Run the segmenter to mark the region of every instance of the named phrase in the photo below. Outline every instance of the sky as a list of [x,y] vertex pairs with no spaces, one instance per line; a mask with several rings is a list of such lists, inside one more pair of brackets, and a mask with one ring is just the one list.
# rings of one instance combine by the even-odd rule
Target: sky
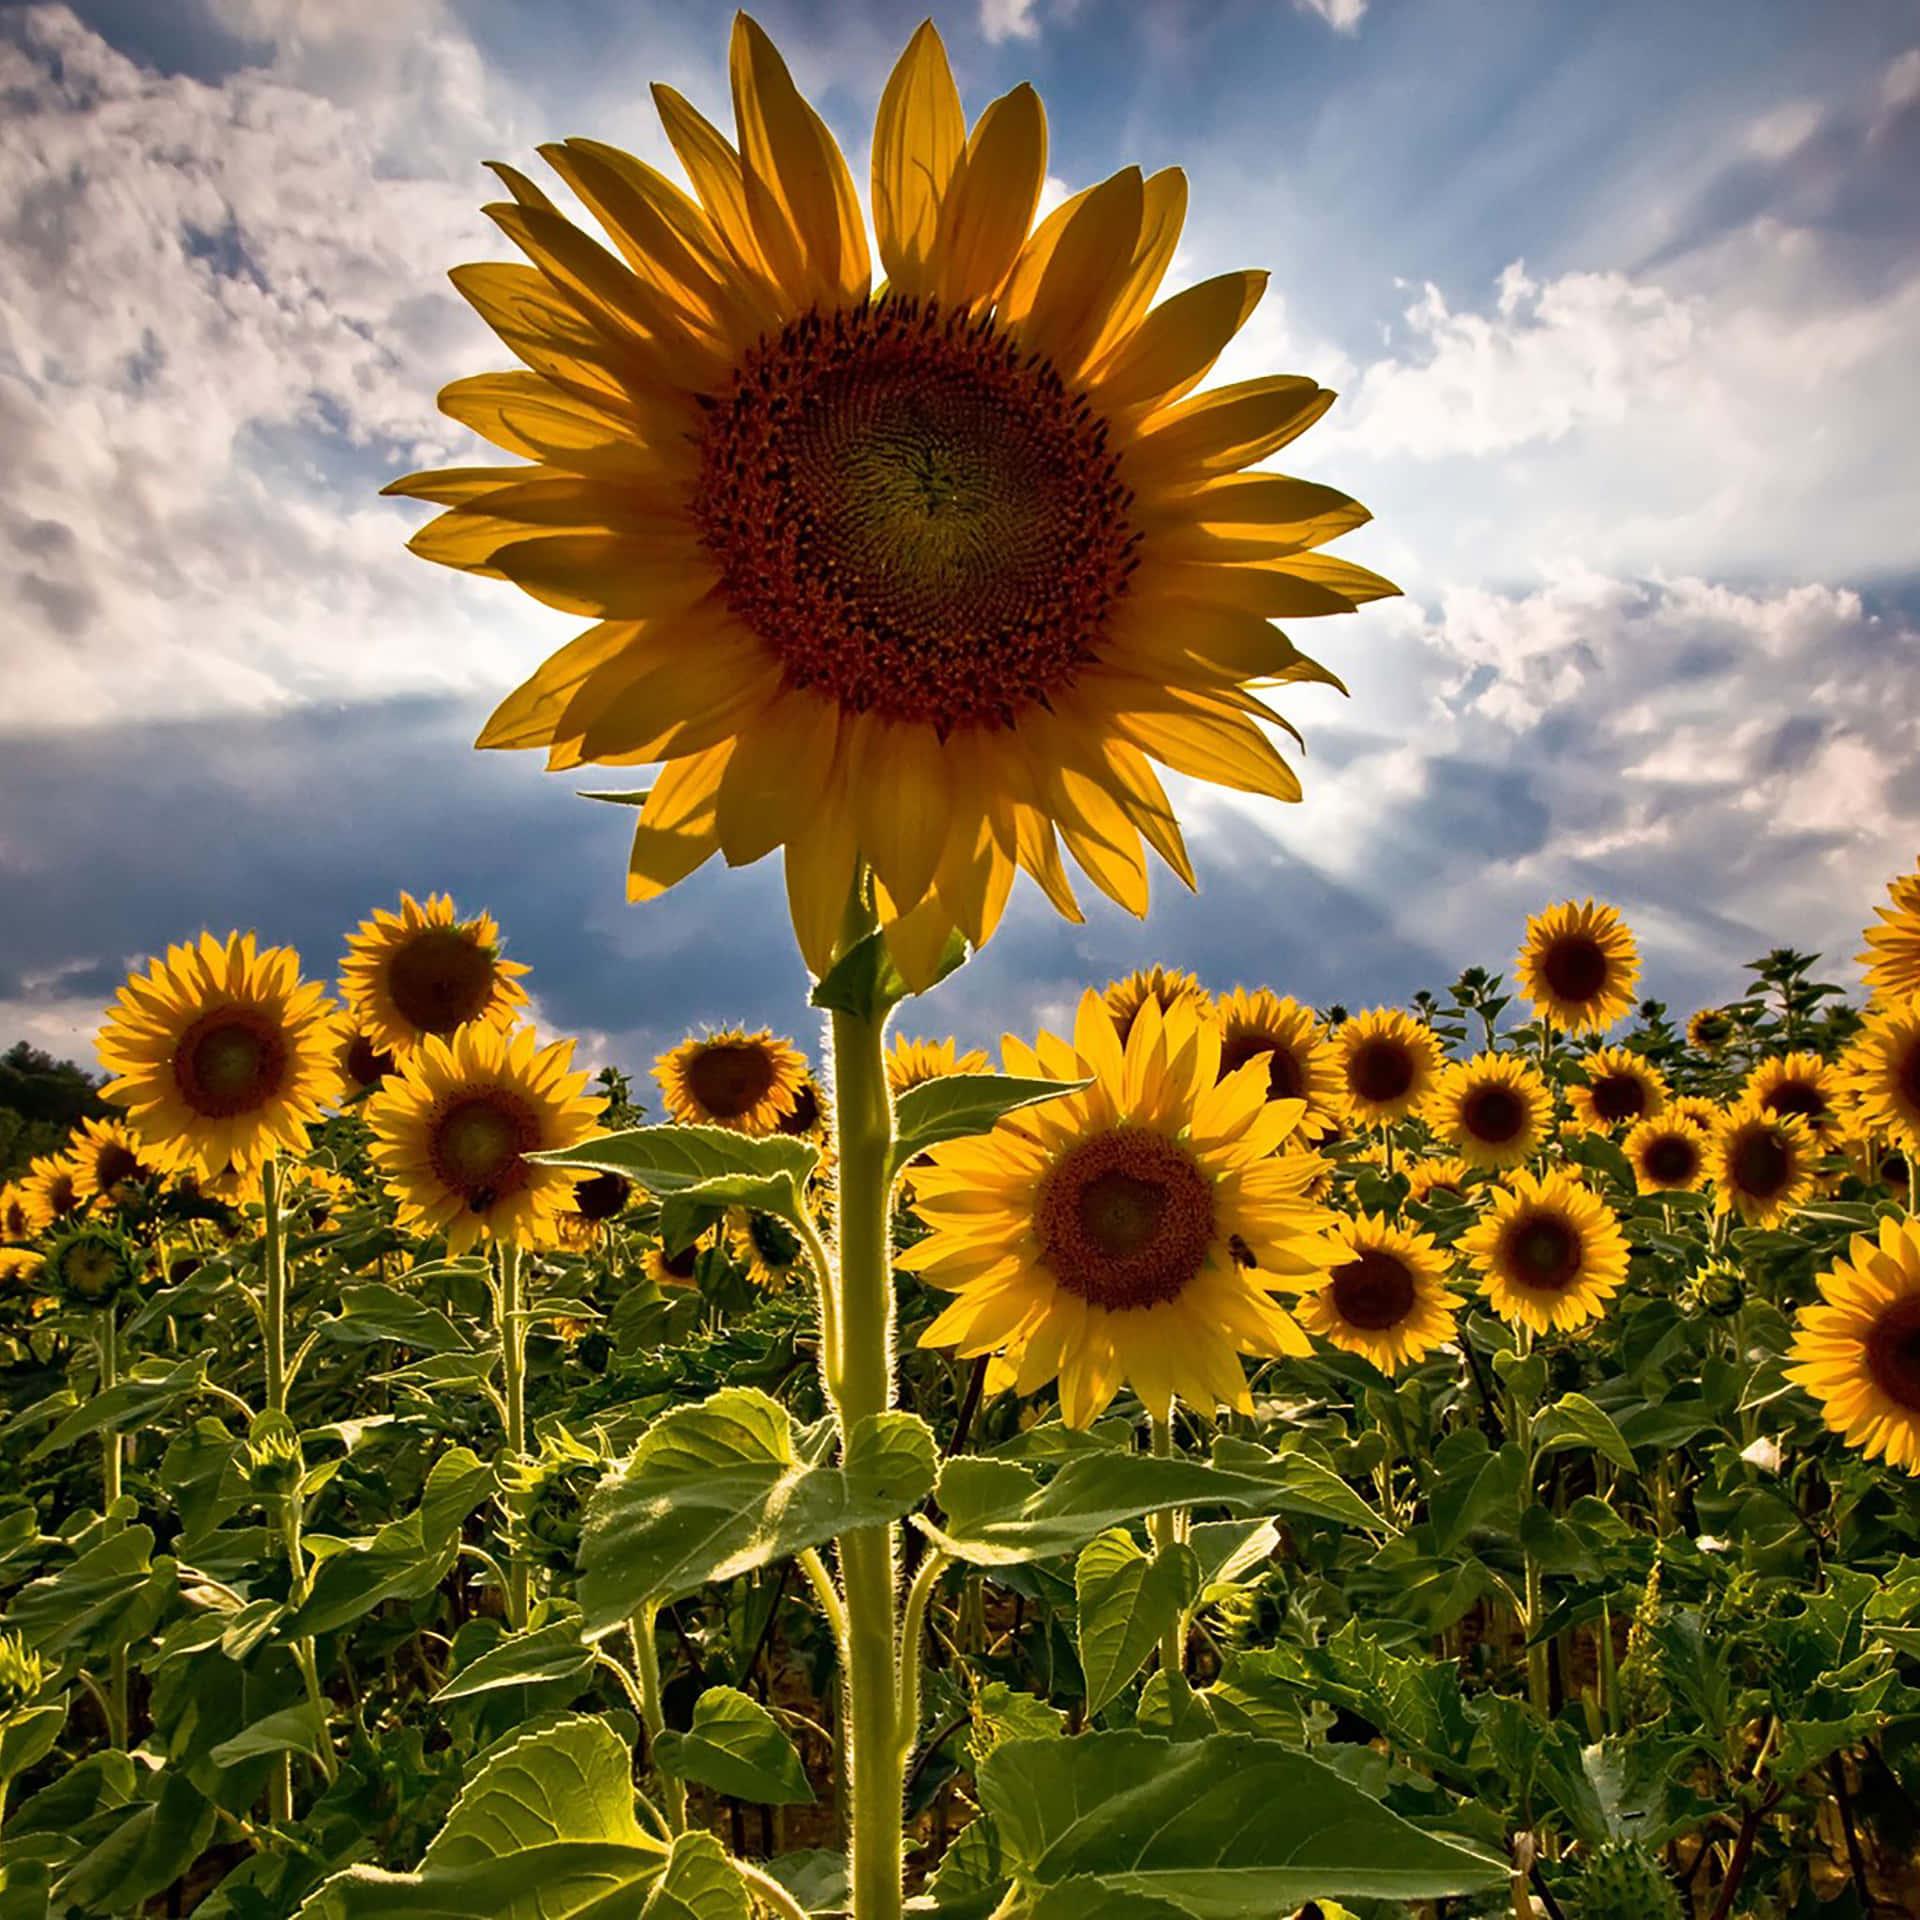
[[[1145,924],[1092,899],[1084,926],[1061,922],[1025,880],[990,946],[898,1024],[979,1044],[1063,1019],[1082,987],[1152,960],[1352,1008],[1440,989],[1470,963],[1509,971],[1528,914],[1561,897],[1611,899],[1641,940],[1644,989],[1684,1012],[1740,991],[1743,963],[1780,944],[1818,951],[1843,982],[1881,889],[1920,852],[1920,15],[1909,0],[1614,0],[966,0],[935,13],[970,115],[1024,79],[1048,104],[1050,200],[1133,163],[1188,171],[1192,211],[1168,289],[1242,265],[1270,269],[1270,292],[1215,377],[1304,372],[1342,397],[1277,463],[1357,496],[1376,516],[1337,550],[1394,578],[1405,595],[1296,633],[1349,687],[1289,690],[1306,798],[1290,808],[1172,780],[1201,883],[1196,896],[1161,869]],[[348,928],[406,888],[495,913],[548,1029],[636,1072],[686,1031],[742,1022],[814,1038],[776,864],[708,869],[655,905],[624,901],[626,816],[525,755],[471,751],[489,708],[580,624],[501,585],[428,566],[403,548],[421,510],[377,494],[398,473],[474,458],[477,445],[434,408],[442,384],[508,364],[445,270],[510,252],[482,215],[494,157],[543,175],[539,142],[588,134],[675,169],[646,94],[662,78],[725,123],[728,8],[677,0],[80,0],[0,10],[0,1033],[80,1058],[128,966],[202,929],[254,928],[332,975]],[[923,6],[769,0],[759,15],[865,179],[874,103]]]

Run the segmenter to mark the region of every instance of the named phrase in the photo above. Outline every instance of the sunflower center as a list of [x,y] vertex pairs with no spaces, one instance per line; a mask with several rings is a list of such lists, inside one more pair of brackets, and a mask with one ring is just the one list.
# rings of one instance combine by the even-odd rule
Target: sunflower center
[[1107,618],[1132,572],[1136,539],[1106,426],[1045,362],[1027,354],[993,323],[911,299],[891,299],[827,317],[811,311],[753,348],[707,416],[694,514],[732,611],[779,656],[789,686],[815,689],[847,710],[939,728],[1004,726],[1065,688],[1101,650]]
[[1306,1091],[1305,1075],[1292,1050],[1261,1034],[1250,1033],[1230,1037],[1223,1043],[1219,1078],[1223,1078],[1264,1054],[1268,1070],[1269,1100],[1305,1098]]
[[1506,1231],[1504,1250],[1507,1262],[1520,1284],[1538,1291],[1561,1292],[1575,1280],[1581,1268],[1581,1238],[1569,1223],[1555,1216],[1532,1213],[1519,1215]]
[[1393,1039],[1382,1038],[1365,1041],[1355,1050],[1347,1064],[1350,1089],[1365,1102],[1384,1106],[1400,1099],[1410,1091],[1415,1078],[1416,1064],[1410,1050]]
[[1896,1070],[1895,1078],[1900,1097],[1911,1112],[1920,1113],[1920,1039],[1916,1039],[1907,1049]]
[[376,1047],[365,1033],[356,1033],[349,1043],[344,1063],[347,1072],[357,1085],[364,1088],[374,1086],[394,1071],[396,1062],[390,1051]]
[[228,1118],[260,1109],[280,1091],[287,1077],[289,1050],[284,1033],[269,1017],[253,1009],[228,1004],[205,1013],[188,1028],[176,1046],[172,1063],[177,1088],[185,1104],[203,1118]]
[[1597,1116],[1611,1125],[1639,1117],[1648,1105],[1647,1088],[1638,1077],[1629,1073],[1609,1073],[1591,1082],[1589,1093]]
[[686,1281],[694,1277],[701,1250],[699,1242],[695,1241],[677,1252],[669,1254],[662,1250],[660,1257],[661,1265],[666,1274],[675,1280]]
[[1826,1115],[1828,1107],[1818,1088],[1807,1083],[1789,1081],[1773,1088],[1762,1099],[1762,1107],[1770,1113],[1801,1116],[1816,1120]]
[[1697,1149],[1683,1134],[1663,1134],[1652,1140],[1643,1153],[1643,1165],[1647,1175],[1654,1182],[1664,1185],[1680,1185],[1692,1180],[1700,1162]]
[[1385,1249],[1366,1249],[1354,1260],[1334,1268],[1331,1285],[1333,1303],[1341,1318],[1349,1325],[1364,1331],[1381,1331],[1399,1324],[1411,1311],[1418,1296],[1414,1279],[1404,1262]]
[[1474,1088],[1461,1104],[1461,1122],[1466,1131],[1477,1140],[1490,1145],[1504,1145],[1517,1138],[1526,1127],[1529,1106],[1515,1090],[1503,1085],[1486,1085]]
[[493,994],[496,978],[494,955],[462,927],[431,928],[414,934],[394,952],[387,966],[387,989],[397,1011],[420,1032],[448,1035],[482,1014]]
[[1063,1288],[1093,1305],[1113,1311],[1144,1307],[1177,1299],[1206,1263],[1216,1231],[1213,1188],[1190,1156],[1172,1141],[1146,1129],[1123,1127],[1080,1143],[1055,1163],[1042,1181],[1036,1205],[1036,1231],[1043,1261]]
[[432,1127],[427,1151],[436,1176],[446,1187],[460,1194],[474,1213],[486,1213],[499,1199],[528,1185],[531,1173],[522,1155],[540,1146],[540,1127],[533,1108],[505,1088],[490,1088],[457,1097],[441,1110]]
[[810,1081],[804,1081],[797,1090],[793,1110],[777,1122],[776,1131],[782,1135],[803,1137],[811,1133],[821,1122],[822,1113],[818,1092]]
[[623,1177],[611,1172],[601,1172],[574,1184],[573,1211],[591,1221],[604,1221],[616,1217],[626,1205],[632,1191],[631,1183]]
[[1865,1339],[1865,1363],[1875,1384],[1888,1397],[1907,1410],[1920,1411],[1920,1294],[1908,1293],[1896,1299],[1880,1312]]
[[1540,961],[1540,971],[1556,999],[1571,1005],[1582,1005],[1598,997],[1609,979],[1609,962],[1604,949],[1588,935],[1569,935],[1557,940],[1547,950]]
[[110,1142],[100,1148],[95,1163],[96,1182],[103,1192],[110,1192],[119,1184],[144,1177],[145,1169],[135,1154],[119,1142]]
[[685,1065],[686,1086],[703,1111],[721,1121],[734,1120],[751,1111],[772,1088],[776,1075],[775,1063],[766,1048],[745,1042],[718,1042],[701,1047]]
[[1729,1170],[1732,1182],[1738,1191],[1756,1199],[1768,1199],[1785,1190],[1792,1180],[1793,1156],[1787,1144],[1771,1130],[1757,1130],[1747,1134],[1734,1145]]
[[84,1240],[71,1244],[60,1261],[61,1278],[72,1293],[82,1299],[98,1299],[111,1292],[120,1277],[122,1262],[116,1251],[108,1245]]

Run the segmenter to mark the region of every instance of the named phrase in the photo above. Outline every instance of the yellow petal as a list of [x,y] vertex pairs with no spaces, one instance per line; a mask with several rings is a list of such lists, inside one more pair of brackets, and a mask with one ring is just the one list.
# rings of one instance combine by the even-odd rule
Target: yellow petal
[[950,913],[936,895],[929,893],[916,907],[884,922],[888,950],[911,991],[922,992],[933,986],[938,976],[940,959],[955,929]]
[[1145,493],[1247,465],[1272,453],[1302,432],[1323,414],[1335,397],[1303,376],[1271,375],[1200,393],[1150,420],[1123,461],[1137,492]]
[[1241,714],[1207,710],[1194,703],[1179,711],[1149,711],[1125,707],[1115,716],[1115,729],[1125,738],[1175,771],[1210,782],[1290,802],[1302,797],[1298,779],[1265,736]]
[[1009,282],[1000,310],[1004,321],[1069,381],[1078,375],[1090,349],[1107,322],[1115,298],[1124,285],[1140,235],[1145,190],[1139,168],[1128,167],[1076,198],[1044,222],[1029,242]]
[[935,291],[932,267],[943,201],[967,145],[964,114],[939,35],[929,19],[917,29],[887,83],[877,113],[871,172],[874,222],[881,261],[892,291],[903,296],[924,296]]
[[1132,333],[1146,313],[1174,256],[1189,201],[1186,176],[1179,168],[1166,168],[1148,177],[1144,183],[1141,225],[1128,270],[1109,301],[1107,317],[1086,354],[1089,365],[1103,358],[1114,345]]
[[1199,383],[1257,305],[1269,280],[1266,272],[1249,270],[1225,274],[1180,291],[1149,313],[1132,333],[1120,339],[1093,375],[1101,406],[1110,413],[1161,406],[1179,398]]
[[894,723],[863,715],[855,724],[849,744],[849,762],[862,770],[854,791],[863,854],[902,910],[918,905],[926,894],[946,841],[950,815],[951,785],[942,745],[932,727]]
[[634,902],[654,898],[691,873],[719,848],[714,806],[717,788],[734,748],[730,741],[703,754],[669,762],[660,773],[637,822],[629,868],[628,895]]
[[703,208],[734,260],[750,277],[772,288],[773,276],[750,217],[741,158],[724,136],[671,87],[656,82],[651,90],[666,133],[688,175]]
[[1269,565],[1226,565],[1167,561],[1153,565],[1150,576],[1144,566],[1136,577],[1142,591],[1203,606],[1220,606],[1266,618],[1299,618],[1354,612],[1354,603],[1342,594],[1277,562]]
[[652,534],[566,534],[517,541],[495,550],[490,564],[532,596],[568,612],[615,618],[660,617],[687,608],[706,596],[718,579],[697,543],[685,535],[665,530]]
[[820,797],[807,818],[796,826],[786,844],[785,876],[790,912],[803,959],[815,976],[824,976],[830,968],[837,939],[844,919],[857,861],[857,837],[850,811],[836,790]]
[[562,392],[535,373],[496,373],[469,377],[449,384],[438,396],[440,411],[513,454],[579,472],[656,471],[658,463],[640,442],[636,426],[607,409]]
[[1044,110],[1035,90],[1024,84],[989,105],[972,130],[964,156],[942,204],[934,267],[934,293],[943,306],[963,308],[994,298],[1014,266],[1026,238],[1045,179],[1047,137]]
[[734,758],[718,795],[718,820],[723,854],[731,867],[752,863],[784,842],[824,787],[833,767],[839,715],[831,703],[801,695],[778,702],[765,714],[753,738]]

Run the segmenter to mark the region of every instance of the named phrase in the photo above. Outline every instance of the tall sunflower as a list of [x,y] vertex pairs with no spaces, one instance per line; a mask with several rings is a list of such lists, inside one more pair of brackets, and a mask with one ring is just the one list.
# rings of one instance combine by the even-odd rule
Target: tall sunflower
[[572,1207],[579,1175],[569,1168],[534,1164],[527,1155],[576,1146],[596,1132],[602,1100],[582,1095],[591,1074],[570,1071],[574,1043],[568,1039],[541,1047],[531,1027],[510,1034],[477,1022],[463,1027],[448,1040],[430,1034],[401,1061],[398,1071],[369,1100],[363,1112],[373,1137],[372,1157],[398,1203],[402,1230],[445,1235],[450,1253],[462,1254],[483,1238],[523,1245],[552,1244],[558,1237],[558,1218]]
[[1572,1330],[1598,1317],[1627,1277],[1628,1244],[1614,1214],[1599,1197],[1557,1171],[1539,1177],[1516,1171],[1505,1185],[1492,1190],[1491,1211],[1459,1241],[1461,1248],[1472,1260],[1489,1303],[1502,1318],[1541,1333]]
[[78,1171],[80,1188],[85,1198],[122,1199],[134,1184],[154,1178],[160,1171],[143,1149],[139,1137],[123,1123],[116,1120],[101,1121],[90,1117],[81,1120],[66,1150]]
[[1422,1107],[1422,1115],[1436,1134],[1467,1166],[1488,1169],[1508,1168],[1522,1163],[1537,1149],[1552,1120],[1552,1096],[1538,1068],[1514,1055],[1488,1052],[1444,1067]]
[[1874,910],[1880,924],[1865,931],[1866,950],[1856,957],[1866,970],[1866,980],[1874,1002],[1895,1001],[1920,995],[1920,866],[1913,872],[1888,883],[1889,903]]
[[1591,900],[1562,902],[1531,918],[1516,962],[1518,987],[1537,1016],[1569,1031],[1605,1030],[1631,1010],[1639,966],[1634,938],[1614,908]]
[[1193,393],[1262,294],[1263,274],[1229,272],[1152,306],[1184,221],[1185,177],[1127,169],[1071,198],[1029,231],[1046,174],[1045,116],[1025,85],[990,105],[969,132],[938,34],[922,25],[883,90],[873,144],[872,212],[885,284],[876,291],[856,187],[839,149],[762,30],[737,16],[729,57],[738,146],[663,85],[653,95],[694,196],[629,154],[580,138],[540,149],[614,244],[593,241],[514,168],[496,167],[512,199],[487,211],[531,264],[458,268],[454,281],[527,370],[456,381],[441,408],[526,464],[415,475],[390,488],[447,509],[412,542],[424,558],[512,581],[539,600],[597,621],[501,706],[479,744],[548,750],[550,767],[665,762],[637,824],[628,893],[653,898],[717,853],[740,865],[782,848],[799,945],[816,973],[827,966],[858,861],[872,865],[894,955],[911,985],[928,985],[952,929],[984,943],[1023,867],[1062,914],[1079,917],[1059,841],[1098,888],[1136,913],[1146,908],[1146,846],[1193,882],[1172,807],[1149,761],[1244,791],[1297,799],[1298,781],[1264,734],[1256,684],[1331,678],[1268,622],[1344,611],[1397,590],[1373,573],[1317,550],[1367,518],[1344,494],[1252,468],[1304,432],[1332,401],[1311,379],[1274,375]]
[[81,1209],[87,1203],[81,1170],[69,1154],[61,1153],[35,1157],[14,1187],[18,1218],[25,1222],[25,1232],[12,1237],[29,1238]]
[[1716,1191],[1716,1211],[1737,1213],[1750,1226],[1773,1227],[1806,1200],[1812,1189],[1817,1146],[1804,1121],[1796,1115],[1770,1113],[1749,1099],[1733,1105],[1723,1113],[1710,1143],[1710,1167]]
[[380,908],[349,937],[341,977],[341,992],[362,1034],[374,1049],[397,1055],[410,1050],[429,1034],[446,1038],[473,1022],[500,1029],[514,1025],[528,1001],[518,979],[528,967],[503,958],[497,925],[486,912],[461,920],[449,895],[433,894],[422,904],[403,891],[398,914]]
[[730,1030],[688,1039],[656,1060],[653,1070],[669,1115],[683,1123],[712,1125],[755,1136],[773,1134],[794,1111],[806,1072],[806,1060],[790,1042],[765,1031]]
[[1695,1011],[1689,1018],[1686,1031],[1688,1042],[1703,1051],[1716,1053],[1728,1043],[1734,1032],[1734,1021],[1723,1008],[1703,1008]]
[[1863,1233],[1851,1238],[1848,1255],[1819,1278],[1821,1301],[1799,1309],[1787,1375],[1817,1401],[1825,1424],[1868,1458],[1884,1457],[1890,1465],[1920,1473],[1920,1220],[1881,1221],[1877,1238]]
[[258,948],[253,934],[232,934],[223,942],[204,932],[197,944],[177,946],[123,986],[96,1044],[101,1061],[116,1077],[102,1091],[125,1110],[134,1129],[168,1171],[194,1170],[209,1178],[254,1173],[274,1151],[304,1152],[309,1128],[340,1095],[334,1064],[338,1014],[319,983],[299,981],[299,958],[291,948]]
[[1693,1119],[1669,1112],[1657,1118],[1641,1121],[1628,1132],[1622,1147],[1632,1168],[1639,1193],[1697,1191],[1707,1183],[1709,1136]]
[[1574,1114],[1584,1127],[1600,1132],[1663,1114],[1670,1096],[1664,1076],[1642,1056],[1621,1046],[1600,1048],[1582,1057],[1578,1063],[1587,1076],[1586,1084],[1569,1086],[1569,1101]]
[[1799,1050],[1758,1063],[1749,1074],[1741,1090],[1741,1097],[1756,1103],[1769,1113],[1793,1115],[1802,1119],[1819,1144],[1833,1145],[1845,1130],[1846,1081],[1840,1069],[1811,1050]]
[[976,1048],[961,1052],[953,1039],[933,1041],[898,1038],[887,1054],[886,1069],[889,1091],[895,1099],[913,1087],[947,1077],[991,1073],[990,1057]]
[[1113,1019],[1123,1047],[1143,1006],[1150,1000],[1157,1004],[1163,1016],[1177,1004],[1186,1005],[1198,1018],[1209,1018],[1214,1008],[1211,994],[1192,973],[1156,964],[1109,983],[1102,996]]
[[937,1146],[917,1180],[917,1209],[932,1231],[900,1263],[957,1297],[924,1333],[922,1345],[954,1347],[964,1357],[999,1352],[1015,1365],[1017,1390],[1028,1395],[1057,1374],[1064,1419],[1088,1426],[1126,1382],[1156,1417],[1166,1418],[1174,1396],[1199,1407],[1251,1407],[1240,1355],[1308,1352],[1307,1339],[1273,1294],[1311,1284],[1332,1260],[1328,1215],[1303,1196],[1317,1157],[1280,1151],[1298,1126],[1299,1105],[1267,1100],[1266,1068],[1257,1061],[1218,1081],[1219,1029],[1181,1004],[1163,1017],[1156,1001],[1144,1004],[1123,1049],[1100,995],[1082,997],[1071,1044],[1045,1033],[1032,1049],[1008,1038],[1003,1053],[1009,1074],[1094,1082],[1083,1091],[1008,1115],[986,1136]]
[[1225,1077],[1258,1056],[1267,1064],[1269,1098],[1305,1101],[1300,1131],[1304,1139],[1316,1139],[1331,1131],[1341,1108],[1343,1084],[1338,1050],[1310,1009],[1292,999],[1268,991],[1239,988],[1215,1003],[1214,1013],[1222,1028],[1221,1076]]
[[1868,1130],[1886,1132],[1910,1148],[1920,1149],[1920,996],[1885,1003],[1874,1010],[1848,1050],[1846,1079],[1861,1123]]
[[1375,1126],[1397,1121],[1421,1105],[1431,1092],[1442,1065],[1441,1043],[1430,1029],[1401,1010],[1378,1007],[1353,1016],[1336,1029],[1333,1037],[1340,1071],[1340,1090],[1349,1118],[1359,1126]]
[[1342,1224],[1335,1234],[1335,1262],[1326,1281],[1300,1301],[1297,1313],[1303,1327],[1345,1350],[1362,1355],[1389,1374],[1418,1361],[1454,1336],[1454,1310],[1463,1302],[1448,1286],[1448,1254],[1428,1235],[1402,1227],[1378,1215],[1361,1214]]

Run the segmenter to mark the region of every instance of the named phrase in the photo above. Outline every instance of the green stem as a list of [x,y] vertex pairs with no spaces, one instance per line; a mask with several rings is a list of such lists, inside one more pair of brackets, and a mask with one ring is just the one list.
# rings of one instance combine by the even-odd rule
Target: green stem
[[899,1732],[902,1764],[911,1758],[920,1722],[922,1652],[927,1608],[939,1580],[951,1561],[943,1551],[932,1550],[914,1578],[907,1596],[900,1640],[897,1691],[899,1703]]
[[[107,1702],[109,1743],[123,1751],[129,1743],[130,1682],[127,1647],[118,1645],[111,1653]],[[106,1531],[118,1531],[121,1521],[111,1516],[123,1493],[124,1440],[116,1426],[103,1434],[102,1489]],[[100,1390],[104,1393],[118,1383],[118,1348],[115,1309],[110,1305],[99,1311],[96,1321],[96,1339]]]
[[657,1742],[665,1729],[661,1679],[656,1642],[657,1604],[650,1603],[629,1621],[629,1630],[640,1687],[642,1716],[648,1737],[649,1759],[661,1782],[669,1825],[676,1834],[686,1830],[686,1794],[684,1782],[658,1765]]
[[[522,1293],[521,1249],[508,1241],[499,1246],[499,1278],[496,1296],[498,1326],[501,1345],[505,1441],[503,1465],[512,1476],[527,1458],[524,1372],[526,1323]],[[531,1609],[531,1567],[527,1557],[522,1497],[516,1489],[506,1496],[509,1553],[506,1603],[509,1626],[516,1631],[525,1628]]]
[[732,1862],[734,1870],[746,1884],[754,1899],[780,1920],[809,1920],[808,1911],[777,1881],[750,1862],[737,1857]]
[[262,1171],[264,1226],[264,1286],[263,1321],[265,1337],[266,1397],[267,1410],[285,1414],[287,1398],[286,1338],[287,1278],[284,1230],[281,1212],[281,1173],[277,1156],[268,1156]]
[[[1173,1688],[1184,1685],[1185,1636],[1181,1631],[1181,1616],[1177,1607],[1161,1635],[1161,1665],[1167,1677],[1170,1708],[1174,1705]],[[1151,1518],[1152,1535],[1160,1554],[1170,1553],[1179,1540],[1182,1525],[1177,1510],[1169,1508],[1156,1512]],[[1166,1416],[1155,1413],[1151,1417],[1152,1454],[1157,1458],[1170,1459],[1174,1457],[1170,1404]]]

